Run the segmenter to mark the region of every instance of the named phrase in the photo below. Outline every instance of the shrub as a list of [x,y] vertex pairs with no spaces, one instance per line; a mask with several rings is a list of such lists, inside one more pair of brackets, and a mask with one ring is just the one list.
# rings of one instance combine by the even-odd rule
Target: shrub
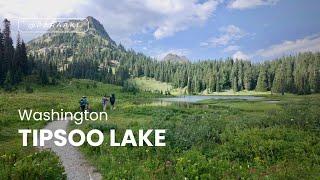
[[90,129],[97,129],[104,133],[110,131],[112,129],[117,129],[117,125],[115,124],[106,124],[96,123],[93,123],[89,124]]
[[26,85],[25,90],[27,93],[33,93],[34,90],[33,89],[30,85]]
[[66,179],[66,174],[64,173],[64,169],[58,157],[53,154],[52,152],[47,151],[43,151],[41,152],[35,153],[17,161],[14,165],[14,167],[12,170],[12,179]]
[[5,84],[4,86],[4,90],[7,92],[12,92],[14,89],[12,85],[10,84]]
[[136,86],[136,84],[130,83],[127,81],[125,81],[123,85],[122,90],[124,92],[131,92],[135,94],[135,93],[139,92],[139,90]]
[[52,78],[51,81],[51,83],[49,84],[53,85],[57,85],[58,83],[57,79],[56,78]]
[[93,88],[97,88],[97,83],[95,81],[92,86]]

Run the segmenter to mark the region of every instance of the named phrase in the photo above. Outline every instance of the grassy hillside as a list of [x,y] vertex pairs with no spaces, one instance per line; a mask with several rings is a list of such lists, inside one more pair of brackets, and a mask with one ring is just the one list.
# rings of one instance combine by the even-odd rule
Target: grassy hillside
[[152,78],[144,77],[140,77],[138,78],[134,78],[127,81],[132,84],[138,89],[142,91],[159,92],[171,91],[173,90],[173,86],[171,84],[163,82],[158,81]]

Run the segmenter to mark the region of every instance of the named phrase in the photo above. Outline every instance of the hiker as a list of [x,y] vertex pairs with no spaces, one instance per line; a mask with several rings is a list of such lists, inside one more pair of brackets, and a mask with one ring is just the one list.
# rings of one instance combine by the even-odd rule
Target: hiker
[[104,113],[106,111],[107,103],[108,99],[106,95],[104,95],[102,99],[102,103],[103,111]]
[[80,101],[79,104],[80,102],[80,107],[82,112],[84,112],[86,109],[87,107],[88,109],[89,103],[86,97],[87,96],[83,96]]
[[115,100],[115,94],[112,94],[110,98],[111,110],[115,109],[114,106],[115,102],[116,98]]

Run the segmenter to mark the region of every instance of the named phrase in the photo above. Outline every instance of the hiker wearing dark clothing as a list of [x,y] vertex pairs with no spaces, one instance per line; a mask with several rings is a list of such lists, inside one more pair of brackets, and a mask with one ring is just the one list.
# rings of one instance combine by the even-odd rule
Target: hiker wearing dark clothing
[[111,109],[113,110],[114,108],[115,100],[116,102],[115,94],[112,94],[110,98]]
[[80,101],[79,103],[80,105],[81,110],[83,113],[86,109],[87,108],[88,108],[89,103],[86,97],[84,96],[83,96]]
[[106,95],[102,98],[102,102],[103,112],[107,111],[106,110],[108,99],[106,96]]

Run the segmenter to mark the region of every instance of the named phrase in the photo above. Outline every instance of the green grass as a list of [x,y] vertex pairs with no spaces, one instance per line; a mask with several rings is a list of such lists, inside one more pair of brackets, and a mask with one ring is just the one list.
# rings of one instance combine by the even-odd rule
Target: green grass
[[[123,179],[266,179],[317,179],[320,175],[320,110],[320,95],[297,96],[288,93],[284,96],[264,94],[265,99],[252,101],[238,100],[207,100],[192,106],[179,106],[175,104],[165,106],[147,105],[162,95],[144,92],[136,93],[123,92],[121,87],[99,83],[87,80],[73,80],[64,82],[56,86],[39,86],[33,85],[34,90],[32,94],[26,93],[23,84],[15,93],[0,92],[0,118],[0,177],[16,178],[13,174],[22,175],[29,171],[38,172],[34,166],[29,167],[25,164],[44,162],[43,166],[58,169],[56,172],[34,173],[33,177],[43,176],[49,178],[52,174],[57,175],[62,172],[55,156],[52,154],[36,155],[36,149],[29,147],[21,148],[21,136],[18,135],[17,130],[23,128],[39,128],[44,126],[45,122],[21,122],[18,118],[17,109],[32,108],[38,111],[47,111],[53,108],[58,109],[62,108],[66,111],[78,111],[78,102],[80,97],[84,95],[88,97],[91,108],[95,111],[101,111],[101,97],[105,94],[115,93],[117,98],[115,111],[109,111],[109,120],[100,122],[86,122],[81,126],[73,125],[69,128],[80,128],[86,131],[93,129],[99,129],[105,133],[108,140],[107,132],[111,129],[117,129],[117,137],[122,137],[126,129],[131,129],[135,131],[139,129],[167,129],[166,139],[167,147],[111,147],[107,144],[97,147],[91,147],[86,144],[80,148],[90,162],[94,164],[106,179],[114,178]],[[279,100],[279,103],[267,103],[266,100]]]
[[[130,93],[122,92],[122,88],[118,86],[104,84],[88,80],[72,80],[70,81],[62,82],[55,86],[47,86],[31,85],[34,91],[33,93],[27,93],[25,90],[25,84],[21,84],[16,91],[10,93],[0,90],[0,170],[0,179],[11,179],[20,174],[25,175],[26,171],[18,171],[14,164],[20,164],[21,168],[24,168],[25,163],[30,163],[27,158],[37,156],[36,153],[41,154],[42,152],[37,152],[37,149],[30,146],[26,147],[22,147],[22,138],[20,134],[18,134],[18,129],[23,129],[27,128],[34,129],[38,129],[45,126],[46,121],[21,121],[19,118],[18,109],[30,109],[41,112],[48,111],[52,109],[59,111],[62,109],[65,111],[79,111],[79,106],[78,102],[83,95],[87,96],[89,100],[91,108],[96,111],[102,110],[101,103],[101,99],[104,94],[109,95],[115,92],[117,99],[117,103],[121,104],[134,99],[138,100],[140,98],[155,97],[160,96],[146,93],[138,93],[134,94]],[[50,170],[50,165],[43,165],[42,174],[34,174],[34,178],[39,177],[50,177],[45,173],[52,173],[61,174],[63,171],[51,172],[44,171],[46,168]],[[43,161],[56,162],[56,158],[54,154],[46,154],[48,158]],[[59,167],[62,165],[56,164],[52,164],[51,169],[56,166]],[[41,164],[41,162],[35,162],[35,164]],[[62,169],[56,168],[58,170]]]
[[173,86],[171,84],[163,82],[158,81],[152,78],[144,77],[140,77],[138,78],[134,78],[129,80],[129,83],[134,84],[136,88],[142,91],[158,92],[162,92],[169,91],[173,90]]
[[[137,106],[127,102],[122,108],[109,113],[109,122],[89,123],[85,124],[81,127],[87,131],[93,128],[101,129],[105,132],[112,128],[117,130],[117,135],[122,137],[126,129],[153,129],[162,128],[167,129],[166,141],[167,147],[111,147],[105,145],[98,148],[87,146],[80,148],[98,168],[105,178],[113,177],[133,179],[181,179],[185,178],[192,179],[265,179],[314,179],[319,177],[320,159],[320,125],[319,116],[320,95],[296,96],[291,94],[284,96],[275,95],[266,97],[262,100],[251,101],[237,100],[209,100],[189,108],[174,105],[164,106]],[[268,100],[281,100],[275,104],[264,102]]]

